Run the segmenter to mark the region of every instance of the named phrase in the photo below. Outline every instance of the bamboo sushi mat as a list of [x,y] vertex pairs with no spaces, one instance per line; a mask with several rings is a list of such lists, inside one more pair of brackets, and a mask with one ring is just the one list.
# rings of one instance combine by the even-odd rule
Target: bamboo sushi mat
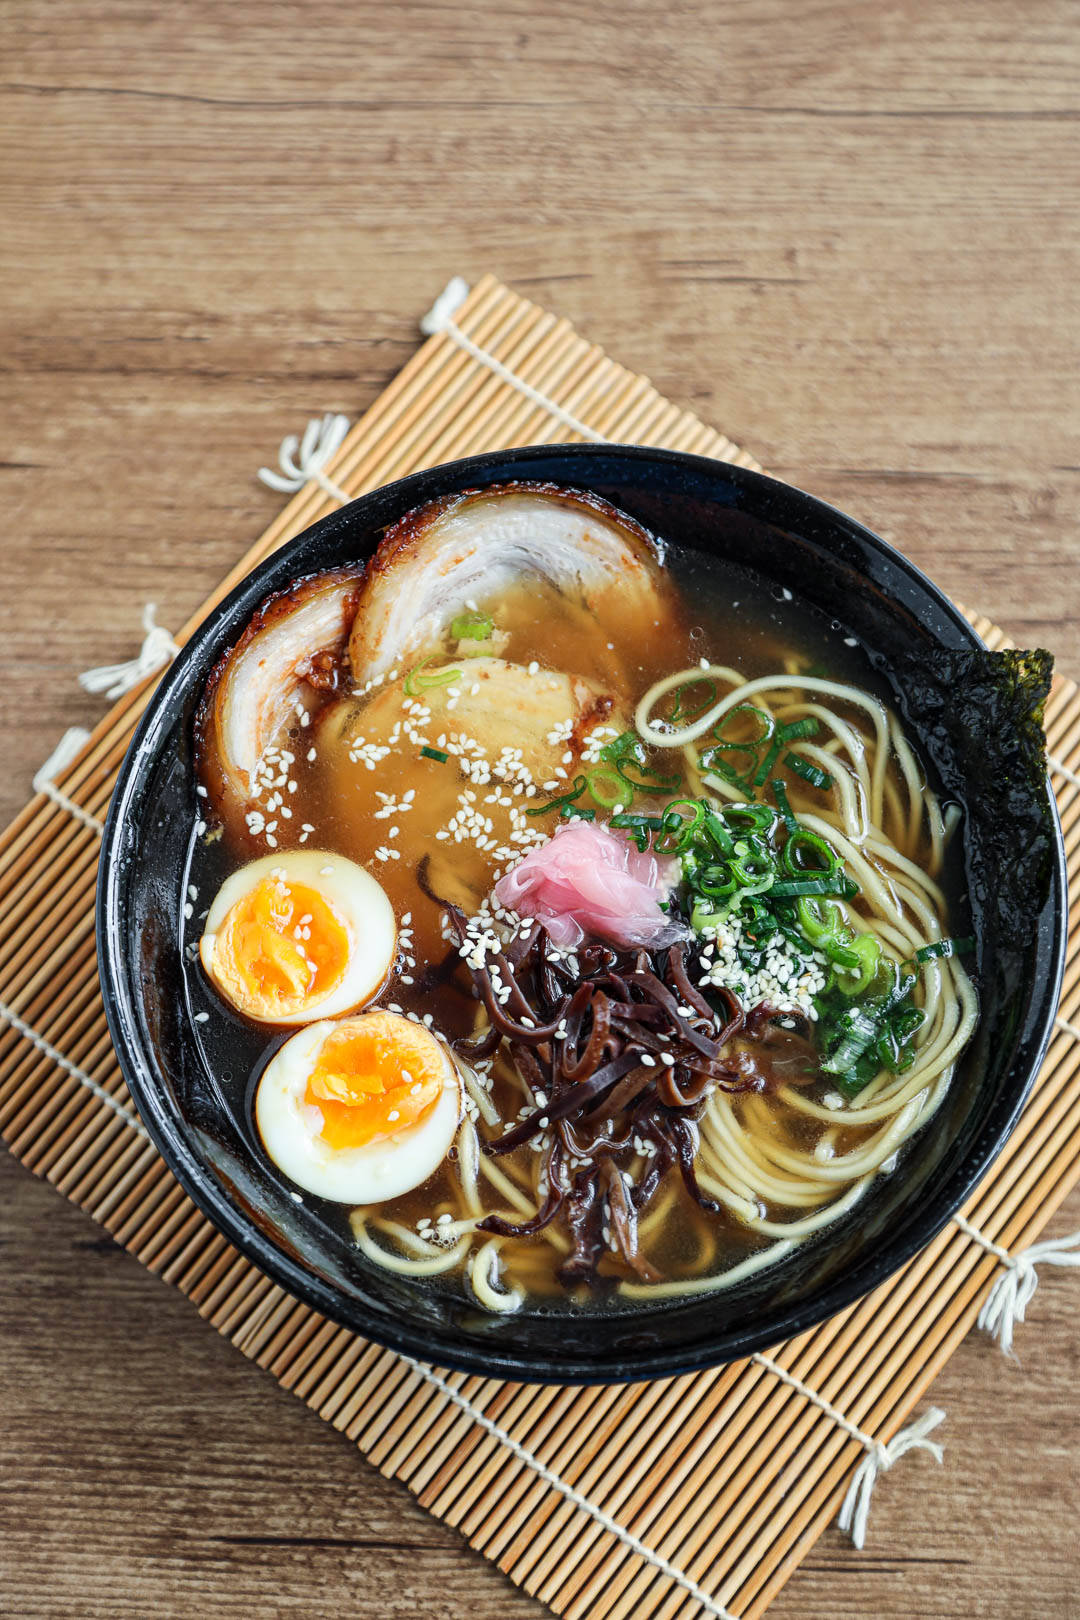
[[[206,1320],[354,1442],[384,1475],[402,1480],[423,1504],[561,1616],[661,1620],[760,1616],[837,1510],[857,1464],[888,1463],[880,1445],[896,1435],[976,1317],[992,1283],[1017,1272],[1010,1256],[1030,1244],[1080,1177],[1080,944],[1071,936],[1062,1005],[1046,1062],[1018,1127],[964,1215],[870,1298],[766,1356],[676,1380],[589,1389],[514,1385],[430,1369],[366,1342],[295,1301],[230,1248],[186,1197],[144,1134],[122,1081],[105,1026],[94,959],[94,889],[101,823],[121,757],[155,683],[149,678],[114,706],[76,758],[35,796],[0,841],[0,1125],[13,1154],[89,1213],[146,1266],[183,1290]],[[752,458],[586,342],[569,325],[490,279],[443,296],[425,323],[432,336],[347,435],[328,418],[291,452],[300,490],[184,633],[255,563],[348,497],[437,462],[499,447],[590,438],[668,446],[755,466]],[[1075,683],[1057,678],[1048,707],[1049,748],[1066,838],[1071,885],[1080,883],[1080,700]],[[993,647],[1006,644],[1000,630],[976,617],[975,626]]]

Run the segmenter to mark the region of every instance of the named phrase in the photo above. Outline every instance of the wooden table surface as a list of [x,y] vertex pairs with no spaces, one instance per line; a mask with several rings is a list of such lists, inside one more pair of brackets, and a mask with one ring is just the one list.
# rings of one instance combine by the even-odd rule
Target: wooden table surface
[[[279,507],[252,474],[311,413],[360,411],[414,351],[417,318],[449,276],[495,270],[749,447],[775,472],[845,507],[901,546],[949,591],[1080,673],[1077,399],[1080,341],[1078,23],[1075,2],[673,0],[267,4],[8,3],[0,9],[2,500],[4,577],[0,602],[0,813],[14,815],[61,730],[101,712],[74,684],[78,669],[131,655],[146,599],[178,626]],[[544,1612],[203,1325],[190,1307],[5,1155],[0,1160],[0,1482],[0,1613],[20,1617],[251,1616],[521,1620]],[[1080,1617],[1078,1281],[1058,1271],[1044,1280],[1011,1364],[973,1335],[934,1388],[948,1414],[946,1466],[913,1456],[879,1486],[865,1552],[828,1533],[770,1611],[779,1620],[864,1616]],[[1080,1226],[1075,1195],[1052,1230]]]

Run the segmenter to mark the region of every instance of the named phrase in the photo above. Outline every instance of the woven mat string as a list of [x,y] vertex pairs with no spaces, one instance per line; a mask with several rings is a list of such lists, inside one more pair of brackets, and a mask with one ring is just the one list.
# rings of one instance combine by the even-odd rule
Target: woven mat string
[[750,1359],[804,1397],[833,1420],[841,1430],[860,1443],[866,1449],[866,1455],[854,1472],[837,1521],[839,1528],[849,1535],[855,1547],[861,1550],[864,1545],[873,1490],[880,1473],[888,1471],[906,1453],[915,1449],[927,1450],[939,1464],[943,1462],[943,1446],[926,1438],[945,1418],[946,1414],[939,1407],[931,1407],[910,1425],[898,1431],[889,1442],[883,1442],[869,1435],[810,1386],[766,1355],[757,1352]]
[[1080,1267],[1080,1231],[1057,1238],[1045,1240],[1013,1253],[991,1239],[972,1223],[958,1214],[953,1221],[962,1231],[1000,1262],[1006,1270],[995,1280],[977,1319],[978,1327],[999,1343],[1004,1354],[1016,1359],[1012,1348],[1014,1327],[1025,1320],[1025,1313],[1038,1287],[1037,1265],[1046,1264],[1064,1267]]
[[455,277],[449,282],[432,307],[420,320],[420,328],[426,335],[445,334],[463,351],[580,437],[590,442],[605,444],[612,441],[523,379],[498,359],[473,341],[457,324],[453,317],[469,293],[469,285],[462,277]]
[[50,1042],[25,1021],[10,1005],[0,999],[0,1020],[5,1021],[17,1032],[68,1075],[93,1094],[139,1135],[149,1141],[149,1136],[141,1122],[132,1110],[128,1108],[96,1081],[84,1070],[72,1062]]
[[614,1518],[578,1491],[503,1427],[488,1416],[445,1378],[431,1367],[407,1356],[401,1356],[402,1360],[442,1393],[474,1422],[505,1446],[553,1489],[593,1519],[612,1535],[693,1597],[704,1613],[718,1620],[737,1620],[734,1615],[711,1597],[681,1569],[651,1548]]

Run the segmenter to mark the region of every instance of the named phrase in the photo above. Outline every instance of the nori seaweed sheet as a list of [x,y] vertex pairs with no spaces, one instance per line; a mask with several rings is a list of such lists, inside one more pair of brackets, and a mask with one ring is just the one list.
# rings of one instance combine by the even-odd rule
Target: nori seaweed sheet
[[[1047,781],[1043,715],[1053,670],[1053,656],[1047,651],[940,650],[894,660],[892,670],[909,726],[936,764],[946,794],[960,802],[965,812],[965,845],[969,898],[982,944],[992,935],[994,967],[1008,986],[1032,948],[1040,914],[1048,896],[1056,832]],[[980,968],[987,966],[980,949]]]

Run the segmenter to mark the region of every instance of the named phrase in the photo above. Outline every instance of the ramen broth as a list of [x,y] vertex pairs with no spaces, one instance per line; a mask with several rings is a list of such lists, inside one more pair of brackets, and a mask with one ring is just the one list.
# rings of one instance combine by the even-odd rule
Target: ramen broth
[[[587,682],[582,733],[599,732],[593,751],[633,726],[636,704],[656,681],[706,663],[730,667],[748,681],[783,674],[797,704],[801,679],[824,679],[885,699],[865,654],[843,627],[745,570],[713,564],[671,545],[663,558],[675,605],[649,636],[623,625],[617,597],[600,617],[568,605],[549,584],[524,581],[469,605],[494,623],[496,644],[476,659],[466,641],[448,638],[407,690],[404,665],[361,691],[307,692],[262,776],[262,788],[241,834],[234,825],[196,842],[185,884],[191,885],[190,941],[199,938],[200,912],[226,873],[256,855],[307,848],[338,853],[368,870],[386,890],[400,927],[393,967],[376,1003],[421,1021],[451,1045],[477,1035],[488,1020],[448,931],[442,900],[453,900],[469,918],[481,908],[514,850],[526,855],[534,843],[511,843],[510,811],[537,845],[560,824],[559,811],[520,818],[568,788],[578,767],[564,740],[546,741],[562,720],[567,676]],[[782,1230],[833,1197],[827,1182],[773,1200],[739,1158],[746,1138],[768,1145],[770,1167],[787,1155],[827,1168],[863,1148],[880,1128],[873,1119],[846,1125],[834,1075],[821,1073],[791,1099],[772,1088],[731,1095],[712,1138],[715,1151],[734,1165],[727,1193],[740,1207],[707,1211],[673,1168],[638,1215],[639,1254],[666,1284],[706,1285],[783,1245]],[[420,1234],[426,1251],[438,1230],[474,1222],[481,1207],[462,1179],[459,1141],[432,1178],[350,1222],[350,1209],[304,1191],[303,1201],[350,1241],[358,1231],[368,1261],[375,1247],[409,1259],[408,1234]],[[651,1292],[607,1247],[595,1269],[606,1286],[559,1282],[555,1269],[572,1245],[557,1221],[533,1236],[503,1237],[497,1248],[498,1289],[521,1292],[527,1307],[630,1308]],[[503,1043],[491,1064],[475,1125],[483,1161],[477,1174],[483,1209],[524,1216],[544,1201],[538,1137],[497,1158],[482,1152],[533,1103]],[[941,864],[937,880],[948,894],[958,890],[951,856],[934,847],[921,811],[922,784],[904,783],[902,766],[891,758],[884,790],[882,834],[916,869]],[[524,727],[545,761],[545,774],[516,796],[509,780],[469,767],[470,706],[484,697],[483,680],[493,687],[490,711],[482,720],[489,766]],[[238,1117],[251,1109],[247,1078],[221,1056],[235,1036],[236,1018],[223,1017],[189,948],[190,1003],[212,1009],[199,1031],[208,1061]],[[482,1237],[465,1232],[445,1249],[461,1255],[451,1267],[425,1276],[425,1285],[460,1290]],[[662,761],[680,785],[645,798],[650,804],[709,792],[681,748]],[[794,817],[820,816],[829,796],[788,771],[787,798]],[[873,751],[873,729],[860,709],[834,698],[829,707]],[[249,1041],[256,1079],[276,1041],[257,1031]],[[434,687],[423,680],[454,669],[461,676]],[[870,902],[860,893],[851,909],[869,917]],[[726,734],[735,745],[742,739],[737,720]],[[811,691],[802,694],[809,709],[823,701]],[[817,744],[838,754],[831,732]],[[939,915],[940,934],[949,934],[949,916]],[[249,1112],[244,1129],[257,1142]]]

